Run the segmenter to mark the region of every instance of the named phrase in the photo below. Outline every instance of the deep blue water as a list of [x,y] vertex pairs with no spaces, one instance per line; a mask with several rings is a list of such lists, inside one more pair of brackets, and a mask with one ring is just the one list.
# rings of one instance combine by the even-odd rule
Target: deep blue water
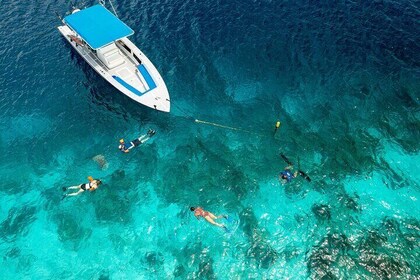
[[[101,79],[65,42],[56,28],[60,23],[54,13],[65,14],[73,5],[67,1],[1,1],[0,26],[0,227],[0,279],[410,279],[420,278],[420,188],[419,122],[420,70],[420,11],[418,1],[113,1],[119,16],[136,32],[132,39],[158,68],[169,89],[173,111],[168,114],[153,111],[130,100]],[[229,234],[193,217],[188,207],[198,205],[216,213],[227,213],[238,221]],[[89,175],[103,179],[104,185],[97,191],[61,201],[62,187],[83,183]],[[279,184],[278,173],[286,166],[279,153],[284,153],[310,175],[312,183],[299,178],[286,185]],[[151,128],[158,130],[154,139],[126,155],[117,150],[119,138],[133,139]],[[240,129],[234,130],[194,122],[195,118]],[[102,169],[92,158],[103,155],[108,165]],[[95,1],[79,2],[75,6],[91,6]],[[274,124],[281,120],[281,127],[274,136]]]

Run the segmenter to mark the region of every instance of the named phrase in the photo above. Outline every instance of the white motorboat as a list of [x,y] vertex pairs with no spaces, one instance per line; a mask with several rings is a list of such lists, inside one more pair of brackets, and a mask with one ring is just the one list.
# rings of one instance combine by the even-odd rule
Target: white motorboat
[[144,105],[160,111],[170,112],[170,100],[167,88],[161,76],[158,71],[152,63],[127,37],[135,33],[134,31],[101,4],[80,10],[76,9],[69,15],[62,19],[63,24],[57,28],[63,36],[94,70],[117,89],[132,99]]

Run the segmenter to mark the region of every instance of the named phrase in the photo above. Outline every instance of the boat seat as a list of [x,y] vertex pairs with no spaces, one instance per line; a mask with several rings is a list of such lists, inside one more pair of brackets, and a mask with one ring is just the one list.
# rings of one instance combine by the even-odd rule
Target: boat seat
[[118,48],[114,43],[111,44],[97,50],[97,55],[100,60],[110,69],[114,68],[124,63],[125,63],[124,57],[123,56]]

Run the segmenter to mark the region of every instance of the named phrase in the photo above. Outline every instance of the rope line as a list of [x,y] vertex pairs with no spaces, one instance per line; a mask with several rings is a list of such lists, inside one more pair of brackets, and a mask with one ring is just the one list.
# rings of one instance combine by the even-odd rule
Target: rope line
[[184,115],[179,116],[187,119],[191,119],[194,120],[195,123],[208,125],[221,128],[244,132],[261,136],[265,136],[262,134],[243,129],[241,128],[229,126],[204,120],[196,119],[193,117],[191,112],[187,112],[187,111],[176,104],[171,104],[175,107]]
[[189,119],[194,119],[191,115],[191,113],[186,111],[186,110],[181,108],[181,107],[174,103],[170,104],[172,105],[178,109],[183,115],[179,116],[182,117]]
[[238,131],[242,131],[244,132],[251,133],[253,132],[240,128],[232,127],[220,124],[214,123],[215,122],[210,122],[202,120],[195,119],[195,122],[198,123],[209,125],[222,128]]
[[115,15],[118,17],[118,14],[117,14],[115,9],[111,0],[109,0],[111,6],[113,10]]

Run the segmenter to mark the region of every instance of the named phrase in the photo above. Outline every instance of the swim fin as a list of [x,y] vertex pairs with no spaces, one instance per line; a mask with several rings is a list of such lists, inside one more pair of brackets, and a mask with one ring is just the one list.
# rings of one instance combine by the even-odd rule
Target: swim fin
[[305,173],[302,171],[300,170],[298,171],[301,176],[305,178],[308,182],[311,182],[311,178]]
[[233,218],[228,215],[224,215],[224,218],[229,222],[233,222]]
[[[300,170],[298,170],[299,174],[303,177],[309,182],[311,182],[311,180],[309,176],[307,174]],[[285,155],[281,154],[280,155],[285,162],[290,165],[294,165],[293,164]],[[298,166],[300,169],[300,161],[298,157]]]
[[224,229],[226,233],[230,233],[230,230],[225,226],[223,226],[223,230]]
[[285,162],[290,165],[294,165],[293,164],[284,154],[280,154],[280,155]]
[[149,129],[147,133],[151,138],[156,132],[155,130]]

